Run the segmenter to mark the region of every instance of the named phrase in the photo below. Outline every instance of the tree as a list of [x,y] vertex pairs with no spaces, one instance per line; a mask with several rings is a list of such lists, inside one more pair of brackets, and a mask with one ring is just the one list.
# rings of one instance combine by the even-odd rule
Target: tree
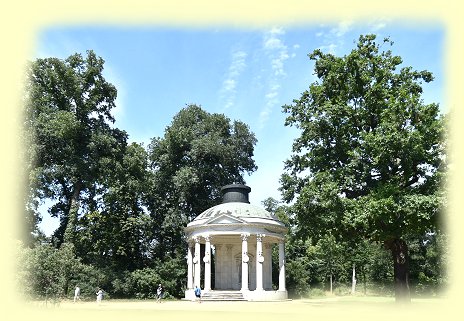
[[446,262],[448,258],[446,246],[445,234],[438,232],[426,234],[422,239],[416,239],[411,242],[410,250],[411,254],[411,261],[410,268],[411,280],[416,294],[436,295],[440,293],[447,281],[446,268]]
[[221,195],[220,190],[222,186],[234,183],[244,183],[243,174],[253,172],[257,168],[253,159],[253,154],[256,138],[247,125],[239,121],[231,121],[222,114],[210,114],[197,105],[188,105],[175,116],[170,126],[166,127],[164,138],[153,138],[149,146],[150,165],[154,176],[148,208],[153,218],[157,247],[156,256],[162,259],[167,255],[174,257],[178,251],[183,254],[185,250],[185,245],[183,239],[183,228],[192,220],[203,211],[219,202]]
[[322,273],[324,279],[329,278],[330,293],[333,293],[333,287],[334,277],[343,269],[342,264],[342,246],[336,242],[335,236],[328,234],[323,238],[319,239],[316,245],[316,254],[319,259],[321,263],[320,268],[320,273]]
[[[114,121],[110,111],[114,107],[117,93],[116,88],[102,76],[104,60],[88,50],[86,58],[77,53],[63,60],[56,58],[37,59],[28,66],[25,95],[24,140],[28,143],[27,150],[29,194],[26,200],[26,208],[29,222],[37,222],[37,205],[46,198],[56,202],[48,211],[52,216],[60,218],[60,225],[54,234],[57,246],[66,240],[72,242],[75,236],[75,226],[81,209],[89,211],[95,209],[95,198],[104,188],[105,175],[110,171],[125,148],[127,136],[125,132],[110,126]],[[30,229],[34,229],[34,223],[30,223]]]
[[153,258],[149,255],[153,223],[147,210],[147,200],[150,186],[153,182],[151,173],[148,169],[148,155],[143,146],[136,143],[129,144],[119,162],[115,163],[112,172],[107,175],[105,182],[106,190],[98,199],[98,210],[83,213],[76,223],[79,233],[75,238],[76,251],[85,263],[100,266],[111,266],[117,271],[128,270],[132,271],[147,266]]
[[391,252],[394,263],[395,292],[397,300],[409,300],[408,271],[408,247],[405,240],[409,236],[419,237],[438,226],[445,197],[442,185],[445,161],[444,117],[439,114],[439,106],[434,103],[425,105],[421,98],[423,82],[433,81],[433,75],[427,71],[416,71],[409,67],[398,68],[402,63],[401,57],[393,55],[390,50],[380,51],[382,45],[394,45],[387,37],[378,45],[375,35],[360,36],[356,49],[341,58],[316,49],[308,56],[315,61],[314,70],[319,80],[315,82],[293,104],[282,107],[288,114],[285,125],[299,127],[302,132],[293,145],[293,154],[285,166],[286,171],[281,178],[283,198],[287,203],[295,199],[294,208],[301,233],[311,235],[316,240],[330,233],[335,236],[349,238],[359,234],[371,240],[382,242]]
[[265,210],[269,212],[275,216],[283,223],[284,223],[287,228],[292,228],[292,224],[288,206],[282,204],[277,200],[271,197],[269,197],[264,200],[261,203],[263,206]]

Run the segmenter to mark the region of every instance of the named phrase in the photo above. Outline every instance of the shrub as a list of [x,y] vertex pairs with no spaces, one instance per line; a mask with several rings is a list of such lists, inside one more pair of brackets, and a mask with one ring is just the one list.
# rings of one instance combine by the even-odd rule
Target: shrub
[[351,293],[351,287],[348,286],[343,284],[340,284],[333,290],[334,294],[338,296],[343,296],[350,295]]
[[324,297],[326,295],[324,290],[320,288],[311,288],[307,291],[306,296],[309,298],[317,298]]
[[297,296],[302,297],[310,290],[309,279],[309,275],[306,266],[304,258],[299,258],[286,264],[286,268],[288,283],[287,287],[290,296]]

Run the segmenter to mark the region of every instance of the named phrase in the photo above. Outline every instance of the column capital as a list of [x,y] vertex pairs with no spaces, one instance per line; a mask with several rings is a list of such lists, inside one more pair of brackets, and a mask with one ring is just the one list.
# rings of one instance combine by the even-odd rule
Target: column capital
[[263,241],[261,240],[267,235],[263,234],[257,234],[256,237],[257,237],[257,241],[259,242]]
[[240,234],[242,241],[247,241],[248,237],[249,239],[250,233],[242,233]]
[[199,243],[200,241],[200,237],[199,236],[195,236],[193,238],[192,236],[192,240],[195,242],[193,243]]
[[212,238],[212,236],[208,234],[204,235],[203,236],[204,240],[207,242],[211,242]]

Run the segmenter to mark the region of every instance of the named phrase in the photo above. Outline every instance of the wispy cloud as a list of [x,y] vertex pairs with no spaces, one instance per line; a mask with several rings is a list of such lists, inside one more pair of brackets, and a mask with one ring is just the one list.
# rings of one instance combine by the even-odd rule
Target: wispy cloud
[[[268,89],[265,95],[265,104],[259,115],[259,127],[263,128],[270,116],[273,110],[278,104],[278,98],[280,87],[280,81],[286,76],[285,67],[285,63],[290,57],[294,57],[294,55],[290,56],[288,50],[288,46],[284,43],[285,30],[280,27],[275,27],[264,33],[263,44],[263,49],[267,57],[270,64],[271,74],[268,78]],[[293,48],[298,50],[298,45]]]
[[386,18],[381,18],[383,19],[378,19],[372,20],[369,24],[370,32],[377,32],[382,29],[386,28],[388,23],[390,22],[390,19]]
[[246,67],[246,61],[247,53],[243,51],[236,51],[232,53],[231,63],[226,74],[226,77],[223,82],[220,91],[220,95],[223,100],[224,98],[224,110],[232,107],[235,101],[237,83],[239,77]]
[[[333,54],[337,54],[337,50],[343,46],[345,42],[344,36],[349,32],[353,30],[354,26],[354,22],[351,20],[343,20],[339,22],[334,26],[327,31],[322,30],[316,33],[316,37],[323,39],[323,45],[319,46],[319,50],[320,49],[329,53]],[[327,25],[321,25],[321,28],[325,28]]]
[[[344,20],[339,22],[333,27],[325,31],[326,25],[320,25],[323,30],[316,32],[316,37],[322,38],[323,44],[318,48],[329,53],[334,54],[338,54],[345,44],[346,39],[346,35],[354,30],[356,26],[355,22],[351,20]],[[364,32],[367,33],[376,33],[380,30],[386,28],[390,20],[385,18],[379,19],[373,19],[365,25]],[[358,39],[349,39],[355,41]]]
[[285,31],[281,28],[274,27],[269,31],[265,34],[263,47],[269,57],[271,61],[271,67],[273,71],[275,76],[285,75],[283,64],[289,58],[288,49],[280,37],[284,35]]
[[353,21],[349,20],[343,20],[338,23],[336,27],[332,28],[330,32],[332,35],[338,38],[342,37],[353,28]]

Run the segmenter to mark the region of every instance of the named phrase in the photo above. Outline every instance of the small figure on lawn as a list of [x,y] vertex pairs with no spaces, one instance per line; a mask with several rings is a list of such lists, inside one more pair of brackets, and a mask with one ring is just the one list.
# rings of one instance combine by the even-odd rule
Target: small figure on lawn
[[161,298],[162,299],[164,294],[164,290],[161,284],[160,283],[157,289],[157,300],[155,301],[160,302],[161,302]]
[[80,301],[80,287],[78,286],[75,287],[74,298],[74,302],[78,301],[79,299]]
[[103,298],[103,292],[101,288],[98,288],[98,291],[96,292],[97,298],[97,303],[100,304]]
[[196,285],[194,290],[195,296],[200,304],[201,302],[201,289]]

